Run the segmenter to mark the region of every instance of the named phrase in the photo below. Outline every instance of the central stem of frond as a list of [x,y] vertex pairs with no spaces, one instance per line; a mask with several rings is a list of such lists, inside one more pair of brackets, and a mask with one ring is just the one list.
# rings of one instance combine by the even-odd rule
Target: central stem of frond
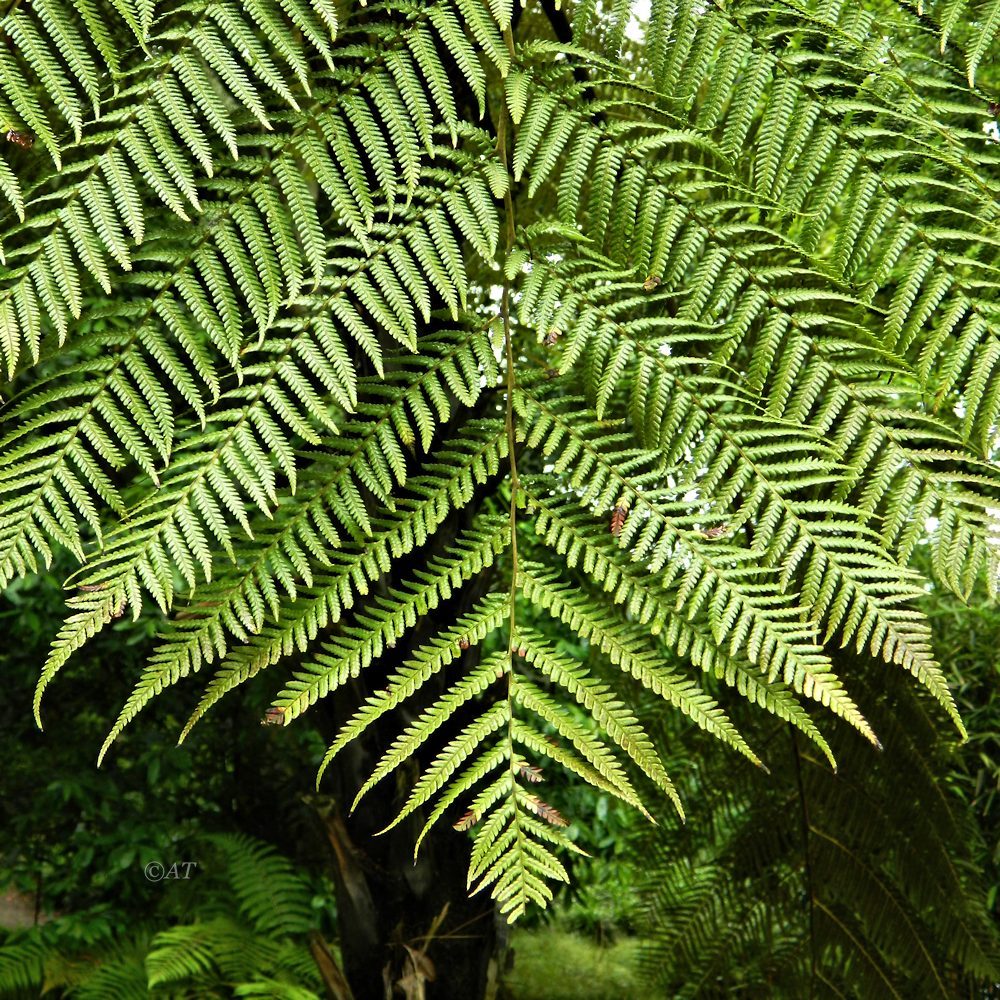
[[[509,634],[508,657],[513,658],[516,642],[516,595],[518,579],[518,557],[516,528],[519,485],[517,468],[514,399],[516,384],[516,377],[510,309],[513,278],[510,273],[508,263],[516,241],[516,235],[509,150],[508,145],[512,138],[512,122],[506,101],[502,97],[498,116],[497,139],[497,153],[506,175],[504,206],[506,229],[501,305],[506,371],[506,397],[505,418],[510,470],[510,497],[509,520],[511,555],[511,579],[509,601]],[[515,54],[512,28],[508,27],[503,33],[512,60]]]

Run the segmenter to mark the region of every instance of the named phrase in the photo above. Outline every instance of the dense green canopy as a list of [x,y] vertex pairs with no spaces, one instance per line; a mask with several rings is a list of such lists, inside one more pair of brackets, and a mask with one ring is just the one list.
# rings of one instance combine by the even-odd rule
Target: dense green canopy
[[649,815],[697,810],[651,737],[661,719],[635,710],[635,684],[754,764],[770,764],[745,722],[770,714],[835,765],[835,716],[879,748],[887,731],[862,706],[888,670],[937,700],[936,724],[964,728],[922,604],[930,586],[961,596],[998,590],[1000,347],[997,68],[1000,4],[744,0],[552,5],[473,0],[387,0],[360,7],[327,0],[34,1],[9,8],[0,55],[0,103],[7,158],[0,162],[0,355],[6,378],[0,424],[0,584],[40,571],[59,551],[74,558],[65,618],[41,672],[34,710],[71,656],[120,618],[160,613],[158,640],[100,754],[165,687],[203,675],[184,735],[224,696],[267,670],[268,724],[289,725],[333,692],[355,692],[319,771],[337,765],[346,746],[391,721],[357,796],[392,776],[405,790],[382,824],[412,823],[417,844],[440,819],[473,834],[469,887],[488,890],[511,920],[552,898],[551,882],[566,879],[566,818],[538,792],[542,772],[566,771]]

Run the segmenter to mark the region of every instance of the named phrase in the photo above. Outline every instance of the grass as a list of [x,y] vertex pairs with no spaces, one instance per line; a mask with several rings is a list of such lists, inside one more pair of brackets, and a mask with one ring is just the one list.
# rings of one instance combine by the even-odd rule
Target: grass
[[505,978],[506,995],[513,1000],[625,1000],[643,995],[636,971],[636,959],[641,942],[634,938],[621,938],[612,944],[602,945],[585,936],[554,929],[518,931],[512,940],[515,953],[513,969]]

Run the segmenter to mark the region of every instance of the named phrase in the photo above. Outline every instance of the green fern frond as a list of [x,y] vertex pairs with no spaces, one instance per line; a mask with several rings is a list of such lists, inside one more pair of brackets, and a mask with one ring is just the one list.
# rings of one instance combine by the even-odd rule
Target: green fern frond
[[429,559],[417,579],[406,581],[386,594],[376,595],[355,613],[355,625],[347,627],[303,668],[278,696],[276,707],[281,709],[287,721],[296,718],[318,699],[343,684],[350,677],[356,677],[393,642],[414,626],[417,619],[431,612],[456,589],[494,562],[509,544],[506,521],[482,519],[460,535],[445,556]]
[[209,842],[219,851],[226,867],[227,877],[241,914],[255,930],[265,934],[288,935],[303,934],[314,925],[307,886],[291,862],[266,845],[241,835],[220,835],[209,838]]
[[[335,691],[348,707],[321,769],[342,768],[344,746],[398,723],[360,783],[363,794],[414,760],[417,772],[386,822],[419,828],[418,845],[442,819],[473,833],[470,885],[489,890],[509,917],[548,899],[573,843],[535,785],[541,766],[562,768],[647,814],[682,797],[638,712],[647,694],[753,762],[773,766],[741,722],[745,701],[803,734],[833,763],[821,706],[879,745],[855,698],[855,667],[863,657],[904,668],[962,728],[923,608],[929,578],[965,596],[984,578],[997,591],[1000,252],[990,51],[995,4],[929,0],[926,11],[883,0],[858,8],[840,0],[655,4],[647,19],[627,0],[515,12],[507,0],[388,0],[347,12],[322,0],[198,0],[175,9],[122,0],[61,10],[45,0],[8,11],[0,96],[11,156],[0,168],[0,351],[6,382],[0,425],[0,585],[50,565],[58,548],[75,558],[66,619],[41,670],[35,703],[72,654],[126,613],[164,617],[156,645],[100,752],[165,688],[212,667],[182,738],[217,700],[265,670],[289,663],[265,721],[291,723]],[[159,943],[164,970],[234,959],[245,929],[220,927],[216,949],[190,930]],[[714,866],[692,870],[712,925]]]
[[526,563],[523,570],[522,585],[524,596],[560,619],[582,638],[589,641],[607,655],[612,663],[631,675],[645,687],[680,710],[697,724],[759,765],[759,759],[715,702],[690,681],[663,668],[653,647],[644,640],[641,630],[632,628],[622,621],[601,610],[577,590],[562,583],[556,573],[536,564]]
[[149,986],[146,970],[139,960],[129,962],[113,963],[98,969],[74,990],[74,994],[82,1000],[140,1000],[149,995]]
[[[321,629],[339,621],[345,609],[351,609],[358,597],[369,594],[369,583],[378,580],[391,560],[391,554],[407,551],[439,525],[443,517],[442,504],[458,490],[471,494],[472,479],[467,471],[453,483],[432,479],[413,484],[418,494],[426,489],[424,501],[402,506],[399,517],[374,526],[371,540],[359,545],[336,561],[332,572],[320,576],[312,588],[289,606],[283,607],[273,627],[264,627],[259,637],[251,637],[245,646],[236,648],[222,661],[204,696],[181,734],[181,742],[205,712],[227,692],[296,649],[304,652]],[[495,531],[469,537],[484,542],[484,548],[473,545],[469,551],[486,560],[492,560],[493,544],[502,544],[502,533]],[[424,598],[435,601],[445,589],[454,585],[451,578],[439,579],[423,593],[419,586],[411,588],[417,600]],[[493,439],[487,441],[485,461],[495,465],[500,456],[497,431],[493,426]],[[389,638],[380,631],[378,643],[395,641],[390,632],[398,626],[398,616],[385,625]],[[151,685],[140,682],[145,696],[151,693]],[[454,457],[467,457],[458,451]],[[355,662],[358,652],[356,647],[353,651]],[[322,676],[327,671],[316,669]]]
[[667,794],[682,818],[684,814],[680,799],[648,737],[632,714],[609,691],[569,658],[558,653],[536,633],[522,629],[518,634],[518,641],[523,643],[526,659],[533,665],[552,683],[564,688],[592,715],[599,725],[645,775]]
[[569,567],[581,566],[615,603],[625,606],[629,617],[646,626],[651,636],[659,637],[677,654],[732,686],[753,703],[796,726],[823,751],[835,770],[836,765],[826,741],[791,691],[781,681],[771,681],[753,664],[744,660],[739,629],[732,629],[728,648],[717,646],[709,623],[699,618],[691,620],[675,610],[675,597],[660,584],[659,578],[628,558],[602,528],[594,524],[593,517],[571,500],[533,493],[532,484],[525,484],[526,497],[536,512],[535,529],[565,560]]
[[[458,459],[445,476],[443,468],[408,480],[398,434],[407,446],[419,441],[428,448],[437,420],[448,418],[449,406],[445,386],[461,392],[471,404],[478,393],[479,364],[489,373],[493,360],[486,337],[467,340],[461,331],[441,339],[436,359],[434,344],[425,344],[426,357],[412,359],[413,373],[397,368],[391,381],[407,387],[400,396],[372,385],[373,395],[386,397],[381,402],[360,404],[364,420],[344,426],[340,435],[326,442],[333,452],[328,459],[317,458],[309,468],[308,483],[314,499],[304,504],[281,504],[272,521],[253,528],[255,542],[230,550],[236,568],[208,585],[172,625],[101,749],[101,757],[129,721],[162,689],[228,653],[232,640],[251,646],[258,663],[273,664],[288,648],[306,649],[306,643],[353,605],[355,591],[363,596],[391,561],[427,539],[441,522],[445,505],[469,500],[474,486],[498,471],[504,444],[497,425],[468,423],[463,438],[439,450],[439,459]],[[418,500],[397,502],[388,517],[371,520],[359,491],[367,489],[389,498],[395,483],[405,483]],[[293,601],[291,607],[282,607],[283,596]],[[270,618],[278,629],[264,629]],[[353,540],[343,541],[344,530]]]
[[0,989],[5,993],[16,993],[40,988],[44,980],[46,949],[44,942],[32,937],[25,936],[19,940],[6,940],[0,952]]
[[[421,648],[410,661],[390,677],[386,689],[369,698],[366,703],[343,727],[324,757],[317,779],[317,784],[330,762],[346,745],[359,736],[378,719],[399,706],[403,700],[410,697],[435,674],[459,656],[462,642],[469,646],[480,643],[488,634],[500,626],[508,609],[506,600],[500,595],[488,595],[470,614],[462,616],[452,627],[440,631],[429,647]],[[456,689],[448,693],[449,704],[456,698]],[[472,697],[476,692],[471,690],[467,697]]]
[[[315,889],[290,860],[277,854],[272,847],[243,835],[209,835],[198,839],[201,872],[197,902],[180,925],[169,909],[149,914],[150,920],[125,929],[95,925],[91,913],[61,915],[32,928],[5,935],[0,945],[0,994],[11,998],[53,990],[93,1000],[129,1000],[155,992],[204,996],[235,990],[237,984],[274,983],[272,995],[315,996],[321,980],[307,943],[316,932]],[[148,925],[156,919],[166,929],[154,934]]]
[[[308,65],[308,51],[318,49],[331,59],[329,44],[336,29],[335,13],[324,4],[259,4],[248,9],[229,3],[190,6],[179,20],[171,19],[142,46],[142,64],[118,78],[118,58],[107,30],[88,3],[78,8],[115,77],[114,93],[102,95],[104,106],[97,110],[98,78],[86,70],[87,46],[71,40],[73,26],[65,11],[50,11],[48,4],[30,6],[65,33],[60,49],[75,80],[88,83],[96,101],[94,121],[71,115],[77,142],[64,152],[73,159],[57,174],[42,178],[15,204],[23,223],[10,229],[8,261],[0,290],[0,309],[7,318],[5,365],[13,375],[24,338],[35,361],[39,358],[38,326],[47,318],[65,338],[71,319],[80,317],[81,302],[75,276],[78,268],[90,274],[108,295],[118,280],[109,267],[133,270],[133,249],[143,242],[148,221],[143,202],[147,191],[185,221],[190,210],[200,213],[199,175],[213,177],[215,162],[211,139],[220,138],[234,159],[249,125],[235,123],[232,105],[248,109],[258,125],[271,129],[260,91],[271,90],[297,111],[299,106],[290,87],[292,74],[308,96],[313,75]],[[286,68],[277,68],[257,37],[260,31],[277,40]],[[60,153],[53,130],[36,121],[35,127],[60,166]],[[31,66],[50,67],[50,75],[62,72],[37,51]],[[13,17],[15,28],[31,27],[20,9]],[[243,58],[236,60],[226,45],[235,45]],[[188,164],[189,156],[197,160],[197,173]]]
[[[646,840],[644,856],[651,870],[646,886],[648,931],[656,941],[643,957],[651,988],[681,997],[703,995],[705,982],[739,982],[744,990],[763,988],[793,995],[810,988],[810,981],[834,995],[859,990],[885,995],[952,996],[956,983],[988,982],[995,974],[996,950],[977,888],[956,861],[977,839],[961,801],[938,788],[943,749],[929,742],[930,730],[916,696],[893,680],[893,693],[872,699],[872,690],[864,691],[865,705],[886,738],[887,752],[875,763],[836,742],[843,769],[834,777],[794,741],[775,758],[774,785],[764,792],[716,758],[713,777],[701,776],[719,790],[710,834],[694,856],[688,834],[658,829]],[[941,878],[918,880],[917,871],[939,870]],[[801,905],[804,891],[813,898],[809,910]],[[911,794],[895,794],[904,779]],[[892,830],[907,831],[906,837],[893,837]]]
[[825,703],[876,743],[876,738],[831,670],[828,657],[822,654],[816,630],[798,620],[809,605],[794,606],[776,577],[760,565],[760,553],[717,541],[707,542],[695,526],[699,515],[689,513],[691,505],[674,501],[679,488],[655,489],[666,477],[649,473],[633,476],[633,469],[642,469],[648,459],[640,451],[619,452],[612,461],[614,443],[628,443],[628,435],[600,438],[593,436],[594,424],[574,427],[572,399],[551,406],[532,398],[525,416],[532,429],[528,444],[540,447],[544,455],[561,443],[561,462],[572,462],[573,474],[565,485],[578,492],[580,504],[599,510],[620,503],[635,507],[620,535],[621,544],[629,546],[632,560],[642,560],[649,571],[661,574],[664,587],[676,586],[675,608],[693,616],[706,602],[717,625],[716,642],[739,621],[749,657],[760,665],[771,682],[783,676],[784,682]]
[[[87,109],[98,115],[106,86],[97,67],[103,63],[114,77],[120,71],[115,39],[116,22],[123,23],[140,36],[138,21],[125,4],[110,23],[101,18],[90,3],[69,8],[46,0],[25,6],[15,5],[3,19],[1,30],[10,43],[0,55],[0,89],[5,103],[3,131],[33,133],[49,152],[56,166],[61,166],[58,131],[68,125],[79,143]],[[42,90],[46,100],[39,100],[38,88]]]
[[[778,308],[773,322],[764,328],[770,339],[763,361],[769,368],[776,361],[776,339],[791,328],[808,329],[810,339],[835,320],[829,312],[830,293],[791,293],[791,288],[771,289],[772,275],[781,281],[795,273],[800,288],[805,272],[800,267],[784,268],[748,266],[746,250],[735,256],[726,238],[747,232],[749,228],[720,225],[717,207],[692,197],[705,190],[704,184],[688,189],[668,182],[678,168],[674,160],[665,163],[666,173],[658,177],[655,163],[640,153],[642,146],[633,144],[627,157],[616,162],[615,170],[620,172],[617,184],[610,182],[599,191],[586,188],[587,177],[598,169],[596,158],[590,171],[587,163],[605,150],[616,150],[622,128],[635,132],[653,129],[649,123],[614,122],[602,130],[595,129],[595,116],[580,115],[573,127],[572,111],[561,119],[571,129],[554,144],[558,147],[539,169],[535,184],[542,182],[557,161],[563,143],[573,154],[565,158],[565,168],[573,170],[574,182],[560,181],[558,194],[565,218],[587,218],[587,225],[607,234],[626,234],[634,224],[643,238],[640,254],[641,274],[652,275],[668,289],[683,276],[689,289],[692,279],[686,273],[694,254],[704,253],[713,243],[716,247],[701,269],[693,276],[697,284],[688,300],[694,303],[718,303],[720,295],[731,300],[741,285],[750,282],[752,293],[743,296],[733,318],[739,324],[730,335],[723,359],[731,357],[762,310]],[[955,511],[971,544],[952,548],[954,552],[968,553],[968,560],[957,572],[942,574],[949,586],[965,588],[984,552],[983,519],[939,477],[934,467],[939,460],[931,449],[914,448],[898,427],[888,425],[880,435],[885,470],[897,470],[900,462],[917,465],[935,502]],[[821,387],[832,379],[842,380],[839,365],[824,364],[807,342],[790,343],[776,388],[781,392],[770,404],[772,414],[786,413],[796,373],[788,364],[808,362],[818,382],[815,390],[803,389],[794,397],[796,409],[813,404]],[[607,352],[612,344],[616,346],[612,361],[605,353],[590,361],[588,372],[600,373],[602,384],[592,389],[600,407],[610,391],[608,380],[620,376],[629,356],[629,347],[620,340],[631,331],[619,323],[613,337],[610,331],[596,342],[600,351]],[[548,299],[559,302],[558,318],[536,316],[533,321],[544,328],[547,323],[558,329],[577,327],[574,339],[578,344],[593,339],[595,314],[575,315],[564,299]],[[866,420],[885,425],[888,412],[875,410],[849,381],[839,392],[839,407],[862,405]],[[967,414],[965,440],[975,427],[981,436],[990,434],[991,410],[980,414],[975,405]],[[794,255],[802,252],[794,241],[796,214],[775,220],[790,226],[793,239],[769,226],[766,232],[781,239],[781,248]],[[968,373],[968,387],[987,385],[993,360],[988,350],[982,353],[982,367]],[[949,286],[955,274],[964,273],[968,261],[942,260],[941,275]],[[872,496],[858,480],[864,468],[860,453],[852,463],[859,496],[867,504]],[[727,16],[717,12],[695,22],[699,27],[704,20],[706,35],[715,45],[719,33],[712,34],[711,22]],[[862,327],[844,315],[836,323],[855,340]],[[753,179],[733,170],[732,183],[751,193]],[[613,241],[609,244],[613,254],[633,254],[632,245]],[[813,280],[821,283],[828,268],[824,258],[815,258],[817,267]],[[607,113],[629,114],[630,107],[624,103],[607,106]],[[972,335],[980,340],[989,327],[975,319]],[[896,261],[905,245],[893,236],[890,247]],[[662,324],[666,332],[673,320],[642,320],[646,327]],[[575,357],[570,343],[562,352],[563,367]],[[655,357],[642,359],[648,368],[663,367],[664,361]],[[644,428],[656,426],[656,409],[648,412]],[[668,390],[665,385],[652,399],[661,407]],[[589,275],[582,275],[580,284],[593,291],[594,283]],[[823,162],[804,154],[799,159],[805,165]],[[739,203],[723,201],[718,208],[731,211]],[[990,196],[986,217],[990,219],[996,209]],[[833,200],[844,193],[831,189],[826,195]],[[958,303],[956,316],[960,319],[967,307]],[[860,430],[852,413],[846,424]],[[789,320],[780,317],[790,307],[795,311]],[[892,267],[880,280],[896,278]],[[784,162],[797,162],[785,149]],[[718,269],[727,257],[729,273]],[[773,252],[768,243],[761,243],[761,251]],[[664,135],[673,136],[668,124],[663,126]],[[606,296],[610,290],[598,287],[598,295]],[[802,184],[803,191],[811,190],[809,179]],[[760,376],[756,374],[751,384],[761,385]],[[851,438],[843,438],[842,444],[851,448]],[[909,234],[925,231],[922,223]],[[868,427],[869,436],[879,432],[876,427]],[[688,318],[698,320],[698,312],[693,310]],[[671,434],[674,426],[669,423],[664,435]],[[574,132],[580,136],[574,143],[569,141]],[[900,549],[910,551],[907,539]],[[647,244],[655,232],[656,244]],[[742,107],[742,103],[734,101],[732,107]],[[976,190],[987,190],[981,183]],[[818,315],[816,305],[824,307]],[[645,329],[636,322],[635,329]]]
[[[230,544],[228,530],[217,515],[221,507],[230,511],[245,531],[249,531],[249,512],[254,506],[269,518],[276,499],[276,476],[285,475],[295,487],[296,464],[286,433],[306,434],[313,443],[319,440],[309,424],[337,427],[311,383],[316,380],[332,393],[340,407],[353,410],[356,397],[351,362],[335,325],[279,322],[283,342],[276,331],[272,347],[242,366],[243,384],[218,400],[223,409],[214,411],[218,427],[195,433],[172,454],[169,478],[161,482],[147,456],[147,470],[160,485],[156,494],[127,514],[127,525],[107,538],[101,555],[78,582],[78,586],[125,592],[136,615],[141,607],[140,591],[145,588],[165,611],[174,603],[174,586],[162,571],[167,551],[179,563],[185,584],[193,590],[199,577],[210,580],[212,570],[209,537],[227,548]],[[371,311],[381,299],[366,275],[371,256],[353,260],[341,258],[341,267],[354,262],[354,270],[306,303],[313,311],[330,310],[376,366],[381,367],[381,349],[354,302]],[[428,231],[441,232],[443,207],[431,198],[428,215],[416,214],[412,222],[387,228],[382,254],[401,280],[395,288],[414,289],[414,307],[430,292],[417,263],[433,252],[426,241]],[[92,635],[91,618],[81,619],[81,634],[65,641],[77,648]],[[18,513],[17,527],[26,530],[23,497],[10,504]],[[116,411],[115,426],[127,427],[127,420]],[[34,509],[40,517],[42,497],[36,494]],[[54,458],[64,461],[65,444]],[[41,481],[44,487],[50,487],[51,474]],[[404,332],[390,328],[407,344]],[[394,315],[388,306],[382,306],[387,317]]]

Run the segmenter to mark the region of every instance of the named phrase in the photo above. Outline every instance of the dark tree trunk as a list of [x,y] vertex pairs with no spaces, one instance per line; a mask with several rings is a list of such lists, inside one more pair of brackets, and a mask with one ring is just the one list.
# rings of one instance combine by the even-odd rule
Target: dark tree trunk
[[[332,852],[343,968],[355,1000],[424,1000],[494,1000],[507,951],[508,927],[486,892],[470,899],[466,883],[470,846],[469,834],[455,832],[452,825],[462,809],[443,817],[422,844],[416,864],[412,852],[427,813],[419,811],[383,836],[375,835],[394,818],[424,766],[484,706],[470,705],[456,713],[430,746],[397,773],[389,776],[365,796],[354,815],[348,813],[357,791],[371,775],[382,753],[405,726],[446,690],[480,655],[475,647],[462,654],[412,698],[339,753],[326,772],[322,790],[329,799],[324,821]],[[312,708],[325,740],[329,743],[344,722],[414,650],[471,608],[488,591],[492,577],[488,570],[453,594],[398,641],[397,645],[355,680]],[[483,484],[468,504],[445,519],[426,546],[395,563],[381,589],[393,588],[448,547],[496,492],[497,482]],[[447,438],[466,417],[481,415],[495,402],[487,392],[472,415],[467,411],[439,432],[438,439]]]
[[484,1000],[495,997],[506,943],[506,927],[487,894],[469,898],[465,882],[469,839],[444,825],[425,841],[415,865],[412,848],[421,824],[405,823],[379,838],[374,835],[399,805],[396,789],[388,779],[384,789],[377,787],[354,816],[346,816],[339,803],[350,803],[355,790],[370,771],[373,759],[359,743],[345,750],[343,762],[329,780],[337,803],[325,820],[335,859],[339,933],[345,973],[356,1000],[387,1000],[391,997],[426,997],[430,1000]]
[[[335,758],[324,779],[324,791],[332,800],[324,821],[332,849],[344,970],[356,1000],[388,1000],[393,997],[424,1000],[494,1000],[507,945],[507,926],[487,893],[470,898],[466,882],[470,845],[468,834],[456,832],[451,825],[462,808],[442,819],[423,842],[416,863],[413,848],[427,815],[421,810],[382,836],[375,835],[393,819],[429,758],[483,706],[468,706],[454,716],[431,748],[371,789],[352,816],[347,813],[354,798],[395,736],[454,681],[479,654],[474,647],[456,660],[408,704],[381,720]],[[399,642],[391,665],[374,664],[355,682],[319,704],[329,739],[358,706],[411,651],[474,604],[489,584],[485,575],[454,595]],[[443,525],[435,545],[454,537],[457,524]]]

